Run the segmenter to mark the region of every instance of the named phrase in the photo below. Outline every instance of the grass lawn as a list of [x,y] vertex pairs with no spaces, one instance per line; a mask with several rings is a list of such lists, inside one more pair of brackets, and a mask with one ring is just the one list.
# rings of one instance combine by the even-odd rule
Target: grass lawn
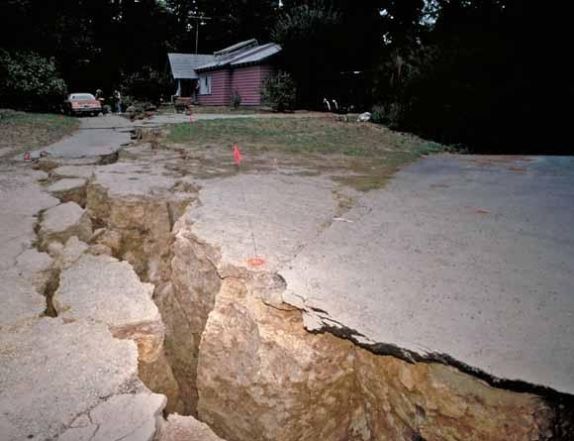
[[[230,147],[236,142],[256,167],[270,162],[306,168],[305,173],[327,173],[337,180],[363,190],[380,187],[401,166],[423,155],[444,150],[444,146],[410,135],[391,131],[384,127],[368,123],[344,122],[330,115],[325,117],[287,118],[277,117],[211,120],[171,126],[166,144],[192,150],[194,154],[209,151],[229,156]],[[251,166],[246,159],[246,167]]]
[[69,134],[79,127],[79,121],[75,118],[54,114],[45,114],[29,113],[10,111],[0,111],[0,158],[14,155],[26,151],[50,144]]

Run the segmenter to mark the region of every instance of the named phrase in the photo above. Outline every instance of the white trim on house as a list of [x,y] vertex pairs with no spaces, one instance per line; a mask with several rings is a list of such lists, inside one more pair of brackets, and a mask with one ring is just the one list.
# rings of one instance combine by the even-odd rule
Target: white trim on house
[[211,95],[212,91],[212,76],[208,74],[201,74],[200,73],[198,83],[199,81],[199,95]]

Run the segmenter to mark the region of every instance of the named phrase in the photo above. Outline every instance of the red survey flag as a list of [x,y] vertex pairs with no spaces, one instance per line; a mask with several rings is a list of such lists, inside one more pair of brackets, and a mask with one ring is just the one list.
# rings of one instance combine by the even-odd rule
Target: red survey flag
[[239,166],[240,166],[242,159],[241,151],[240,150],[237,144],[234,144],[233,149],[233,157],[236,165]]
[[24,159],[26,161],[27,161],[31,160],[31,156],[30,152],[25,152],[23,160]]

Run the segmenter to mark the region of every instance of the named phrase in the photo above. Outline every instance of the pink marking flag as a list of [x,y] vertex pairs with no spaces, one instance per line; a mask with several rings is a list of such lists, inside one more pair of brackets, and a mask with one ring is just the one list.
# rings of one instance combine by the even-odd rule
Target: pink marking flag
[[26,161],[27,161],[31,160],[31,156],[30,152],[25,152],[23,159]]
[[237,144],[234,144],[233,147],[233,156],[235,164],[239,167],[241,163],[242,159],[241,151],[240,150]]

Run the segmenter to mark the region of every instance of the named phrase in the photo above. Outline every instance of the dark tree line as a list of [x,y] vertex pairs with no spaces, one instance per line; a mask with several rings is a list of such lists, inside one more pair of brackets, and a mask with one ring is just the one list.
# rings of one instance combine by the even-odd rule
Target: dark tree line
[[[284,0],[281,8],[277,0],[9,0],[2,0],[0,7],[0,81],[11,75],[29,79],[43,56],[46,60],[45,76],[58,70],[70,90],[90,90],[123,87],[137,94],[159,95],[171,87],[166,81],[166,53],[171,51],[194,52],[199,26],[199,52],[208,53],[247,38],[279,42],[283,47],[280,67],[291,73],[297,85],[298,106],[312,108],[321,107],[323,97],[335,99],[343,106],[354,106],[358,110],[374,110],[375,119],[398,129],[410,131],[444,142],[463,144],[475,149],[498,151],[543,151],[570,152],[568,108],[574,93],[569,32],[572,15],[566,9],[567,2],[543,3],[519,0]],[[32,60],[23,69],[17,65],[22,59]]]
[[171,29],[174,25],[174,18],[161,4],[153,0],[59,0],[54,2],[42,0],[3,0],[0,4],[0,15],[2,22],[0,29],[0,45],[5,49],[22,51],[31,50],[47,57],[54,57],[60,71],[70,88],[75,89],[103,87],[109,87],[120,82],[122,78],[147,66],[157,68],[165,62],[165,52],[171,48]]
[[566,6],[555,3],[551,6],[523,0],[475,0],[471,1],[435,0],[432,25],[420,20],[405,33],[395,29],[380,62],[375,95],[382,107],[384,121],[401,129],[418,133],[443,142],[464,144],[477,151],[508,152],[540,152],[573,153],[567,122],[569,112],[564,110],[574,95],[571,64],[565,55],[569,50],[572,39],[568,38],[570,15]]

